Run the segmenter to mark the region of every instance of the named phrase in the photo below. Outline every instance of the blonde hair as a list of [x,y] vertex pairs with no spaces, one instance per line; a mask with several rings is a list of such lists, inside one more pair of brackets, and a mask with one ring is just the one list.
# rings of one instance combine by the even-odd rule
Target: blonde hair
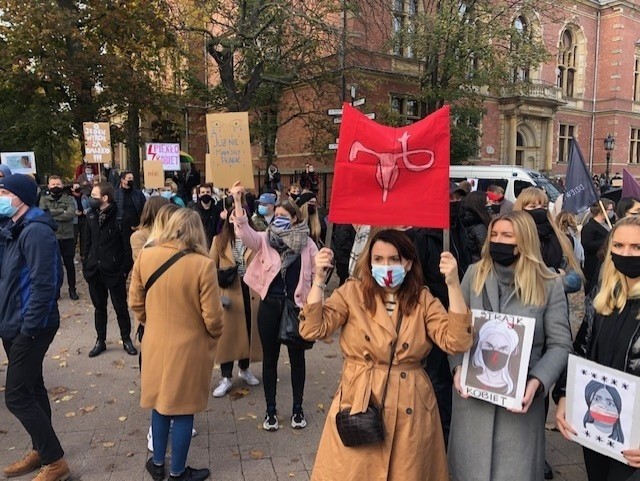
[[618,271],[612,261],[611,252],[615,233],[620,227],[627,226],[631,226],[640,227],[640,218],[635,216],[631,216],[619,220],[613,227],[610,233],[605,256],[600,275],[601,283],[598,293],[594,299],[593,304],[598,313],[604,315],[610,315],[616,310],[623,309],[628,299],[631,298],[640,297],[640,283],[637,283],[631,290],[626,280],[625,276]]
[[310,236],[318,246],[323,240],[321,237],[321,224],[317,208],[317,205],[314,214],[310,215],[308,209],[308,202],[299,207],[299,208],[303,218],[306,220],[310,230]]
[[[576,258],[570,241],[566,234],[563,233],[553,220],[553,219],[547,208],[547,218],[557,238],[562,250],[564,256],[571,269],[580,275],[584,279],[582,270]],[[527,204],[540,203],[548,207],[549,201],[547,194],[541,189],[534,187],[529,187],[522,190],[515,203],[513,210],[518,211],[524,211]]]
[[569,233],[578,233],[577,219],[575,214],[565,211],[561,211],[555,219],[555,223],[562,232]]
[[190,209],[178,209],[169,219],[164,229],[155,240],[156,246],[167,243],[176,244],[182,249],[187,249],[203,255],[208,256],[206,236],[202,222],[198,213]]
[[481,259],[477,264],[475,275],[472,281],[472,289],[476,295],[480,295],[490,273],[496,274],[490,252],[491,233],[496,222],[503,221],[508,221],[512,224],[515,234],[516,244],[519,254],[515,266],[515,289],[518,299],[525,305],[542,306],[546,305],[546,281],[559,277],[548,269],[542,260],[540,245],[537,229],[532,217],[527,212],[513,211],[492,220],[488,228],[488,234],[482,249]]
[[146,241],[145,246],[155,245],[155,240],[159,237],[164,230],[167,223],[172,215],[180,209],[180,207],[174,204],[168,204],[161,207],[158,211],[154,219],[147,242]]
[[177,184],[171,180],[169,179],[164,182],[164,186],[166,187],[170,187],[173,194],[177,193],[178,189]]

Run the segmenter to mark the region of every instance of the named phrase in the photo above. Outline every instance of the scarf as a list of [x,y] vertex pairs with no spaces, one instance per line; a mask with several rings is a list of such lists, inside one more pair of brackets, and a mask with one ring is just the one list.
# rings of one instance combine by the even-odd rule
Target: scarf
[[310,231],[306,222],[302,222],[292,225],[288,230],[280,229],[270,224],[267,229],[267,233],[269,245],[279,253],[281,260],[281,273],[284,276],[288,267],[295,261],[308,241]]

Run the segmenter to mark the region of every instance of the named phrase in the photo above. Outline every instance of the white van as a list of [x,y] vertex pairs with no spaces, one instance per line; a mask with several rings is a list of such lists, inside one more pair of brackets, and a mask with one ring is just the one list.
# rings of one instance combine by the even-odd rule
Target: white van
[[535,186],[543,189],[549,198],[550,202],[555,202],[560,193],[557,189],[544,175],[537,171],[525,169],[521,167],[506,165],[482,166],[458,165],[452,165],[450,168],[450,180],[457,183],[466,180],[474,179],[475,183],[474,190],[486,191],[490,185],[499,185],[504,189],[506,199],[515,202],[516,198],[524,188]]

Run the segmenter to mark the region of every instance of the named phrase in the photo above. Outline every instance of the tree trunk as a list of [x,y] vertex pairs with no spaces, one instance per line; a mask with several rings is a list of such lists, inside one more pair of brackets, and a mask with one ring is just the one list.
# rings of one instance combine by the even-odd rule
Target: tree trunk
[[140,138],[139,133],[140,115],[140,111],[138,107],[134,105],[130,105],[128,109],[128,130],[127,135],[128,141],[127,143],[129,159],[129,169],[134,175],[135,186],[139,189],[141,184],[140,179],[141,172],[140,155]]

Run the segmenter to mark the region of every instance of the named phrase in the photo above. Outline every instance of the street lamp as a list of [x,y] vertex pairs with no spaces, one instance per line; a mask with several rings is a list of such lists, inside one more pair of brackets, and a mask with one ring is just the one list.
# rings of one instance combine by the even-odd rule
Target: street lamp
[[605,178],[607,188],[610,184],[610,166],[611,152],[615,147],[615,138],[609,133],[604,140],[604,148],[606,152],[606,165]]

